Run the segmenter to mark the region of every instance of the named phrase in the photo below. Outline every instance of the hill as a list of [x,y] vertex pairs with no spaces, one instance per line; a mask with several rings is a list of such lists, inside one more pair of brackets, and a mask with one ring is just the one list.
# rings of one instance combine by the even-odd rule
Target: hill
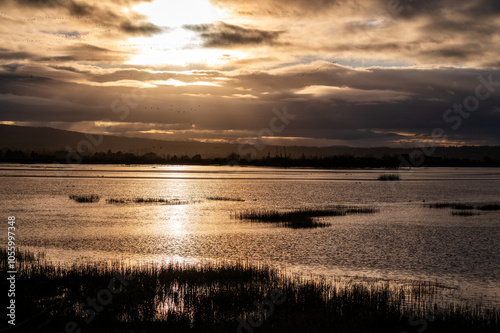
[[[213,143],[205,143],[193,141],[179,142],[105,135],[101,137],[95,135],[49,128],[6,125],[0,125],[0,149],[5,150],[20,150],[24,152],[52,152],[56,151],[65,152],[69,150],[76,151],[89,148],[94,152],[108,152],[106,151],[129,153],[142,155],[151,152],[161,157],[177,155],[178,156],[192,156],[199,155],[203,158],[217,158],[226,157],[233,153],[240,153],[239,144]],[[254,147],[245,144],[244,150],[251,148],[256,154],[255,158],[259,159],[268,156],[286,156],[299,159],[301,156],[312,157],[344,156],[365,157],[369,156],[379,158],[386,156],[406,155],[419,148],[391,148],[387,147],[365,148],[335,147],[266,146],[260,151]],[[500,147],[478,146],[466,146],[464,147],[437,147],[431,157],[454,158],[476,160],[482,160],[486,157],[495,160],[500,160]]]

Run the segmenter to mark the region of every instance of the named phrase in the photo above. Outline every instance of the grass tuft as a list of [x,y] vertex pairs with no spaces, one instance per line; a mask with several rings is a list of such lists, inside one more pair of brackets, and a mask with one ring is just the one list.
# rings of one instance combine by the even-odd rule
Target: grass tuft
[[99,201],[100,199],[98,195],[97,195],[91,194],[93,195],[69,195],[69,198],[74,201],[80,203],[94,203]]
[[401,180],[399,175],[393,174],[383,174],[378,177],[378,180],[383,181],[397,181]]
[[455,216],[474,216],[481,215],[481,213],[473,211],[467,210],[463,211],[452,211],[452,215]]

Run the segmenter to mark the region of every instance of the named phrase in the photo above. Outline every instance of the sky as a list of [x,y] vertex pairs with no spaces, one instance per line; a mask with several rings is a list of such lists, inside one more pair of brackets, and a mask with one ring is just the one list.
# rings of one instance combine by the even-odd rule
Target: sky
[[243,143],[259,141],[266,144],[315,146],[390,147],[477,145],[500,145],[500,2],[496,0],[244,0],[145,0],[0,0],[0,124],[50,127],[74,131],[180,141]]

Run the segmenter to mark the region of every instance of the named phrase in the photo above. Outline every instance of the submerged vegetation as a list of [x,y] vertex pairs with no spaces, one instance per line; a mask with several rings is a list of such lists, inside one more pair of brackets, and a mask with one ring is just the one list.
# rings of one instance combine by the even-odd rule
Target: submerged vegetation
[[252,222],[273,223],[277,224],[280,226],[292,228],[315,228],[328,226],[328,224],[314,219],[318,217],[339,216],[343,216],[353,214],[372,214],[378,212],[377,209],[366,207],[346,207],[341,206],[327,209],[302,209],[291,211],[258,210],[250,210],[233,214],[234,217],[241,220],[248,220]]
[[[258,332],[386,332],[417,331],[425,326],[425,333],[498,332],[500,315],[499,310],[440,301],[445,290],[436,283],[416,282],[395,286],[383,281],[329,280],[306,280],[289,277],[278,271],[267,267],[254,267],[243,263],[230,264],[224,262],[194,265],[175,263],[163,265],[128,266],[122,263],[85,263],[68,267],[54,266],[41,257],[21,251],[17,257],[18,274],[15,287],[23,292],[16,293],[16,307],[20,310],[16,319],[18,331],[43,333],[50,332],[64,332],[69,323],[84,332]],[[6,250],[0,249],[3,279],[6,274]],[[89,305],[93,299],[95,306]]]
[[383,181],[397,181],[401,180],[399,175],[393,174],[383,174],[378,177],[378,180]]
[[94,203],[99,201],[100,199],[101,198],[97,195],[91,194],[93,195],[69,195],[69,198],[79,203]]

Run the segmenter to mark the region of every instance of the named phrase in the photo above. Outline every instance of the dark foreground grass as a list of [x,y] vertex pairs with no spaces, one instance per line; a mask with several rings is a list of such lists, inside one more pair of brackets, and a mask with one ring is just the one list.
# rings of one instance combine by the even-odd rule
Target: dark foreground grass
[[398,181],[400,180],[400,176],[395,174],[383,174],[378,177],[378,180],[383,181]]
[[323,209],[301,209],[290,211],[260,210],[250,210],[233,214],[235,218],[242,220],[247,220],[252,222],[271,223],[277,224],[279,226],[293,228],[310,228],[325,227],[330,224],[314,219],[318,217],[343,216],[353,214],[372,214],[378,212],[377,209],[365,207],[344,207],[340,206],[338,207]]
[[100,199],[101,198],[97,195],[91,194],[93,195],[69,195],[69,198],[79,203],[94,203],[99,201]]
[[[18,256],[18,274],[16,285],[17,332],[65,332],[65,327],[73,326],[71,332],[123,332],[284,332],[339,332],[382,332],[387,333],[420,332],[426,322],[425,333],[498,332],[500,311],[453,304],[436,305],[431,299],[439,299],[440,288],[437,284],[421,282],[402,287],[392,287],[386,283],[348,283],[341,285],[325,281],[308,281],[292,279],[275,270],[265,267],[253,267],[246,264],[231,264],[225,263],[197,265],[171,264],[160,267],[154,266],[132,267],[120,264],[87,264],[66,268],[51,265],[30,254]],[[5,251],[1,250],[1,267],[6,268]],[[429,312],[436,317],[429,320]],[[1,278],[6,281],[4,269]]]
[[500,203],[432,203],[430,204],[425,204],[424,206],[429,208],[440,209],[445,209],[466,210],[470,210],[493,211],[500,211]]

